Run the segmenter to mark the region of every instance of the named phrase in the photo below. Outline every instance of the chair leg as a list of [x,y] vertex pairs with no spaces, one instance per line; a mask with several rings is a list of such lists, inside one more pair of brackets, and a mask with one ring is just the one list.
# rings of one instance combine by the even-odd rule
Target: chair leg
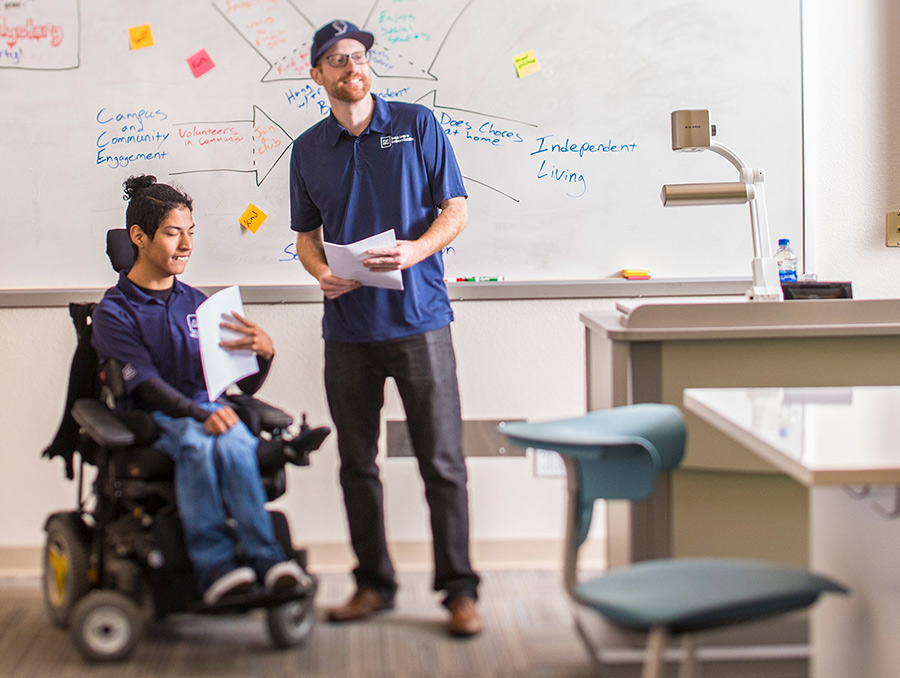
[[684,656],[681,663],[678,676],[681,678],[694,678],[695,674],[696,658],[696,651],[697,647],[696,636],[691,634],[684,635],[682,643],[684,652]]
[[665,649],[668,635],[667,628],[663,626],[654,627],[649,631],[646,649],[646,654],[642,676],[642,678],[663,678],[664,667],[663,664],[663,653]]

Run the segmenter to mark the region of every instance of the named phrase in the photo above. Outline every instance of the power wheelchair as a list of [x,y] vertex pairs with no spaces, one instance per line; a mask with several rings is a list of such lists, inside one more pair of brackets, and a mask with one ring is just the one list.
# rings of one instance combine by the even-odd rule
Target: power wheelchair
[[[261,608],[266,610],[266,624],[274,646],[295,647],[306,642],[315,625],[316,577],[310,576],[297,590],[268,594],[260,587],[248,593],[229,596],[210,607],[203,603],[186,549],[175,499],[174,462],[152,446],[157,434],[154,418],[144,412],[113,413],[114,401],[125,394],[119,366],[113,361],[101,365],[90,343],[92,303],[72,303],[68,307],[76,330],[77,344],[70,371],[66,407],[59,430],[42,456],[64,458],[67,478],[77,481],[77,505],[75,510],[55,512],[46,519],[42,587],[47,610],[52,623],[69,629],[73,642],[86,659],[97,661],[121,660],[132,654],[148,621],[183,612],[233,614]],[[285,464],[309,465],[309,453],[317,449],[331,432],[328,427],[309,428],[305,416],[295,436],[287,430],[294,423],[291,415],[250,395],[227,396],[240,417],[260,439],[258,454],[260,472],[269,502],[286,492]],[[113,229],[107,233],[107,252],[115,270],[127,270],[132,262],[131,244],[126,229]],[[306,551],[294,548],[285,514],[270,509],[276,536],[286,553],[306,570]]]

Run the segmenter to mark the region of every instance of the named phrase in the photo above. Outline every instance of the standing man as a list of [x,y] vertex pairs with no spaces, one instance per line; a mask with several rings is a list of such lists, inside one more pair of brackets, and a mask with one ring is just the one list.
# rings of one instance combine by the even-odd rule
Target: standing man
[[[359,564],[354,573],[358,589],[346,604],[328,611],[331,621],[356,621],[393,606],[397,586],[385,536],[382,486],[375,461],[386,377],[394,378],[401,396],[430,511],[435,567],[434,590],[445,592],[444,604],[450,611],[449,632],[456,636],[473,636],[484,628],[476,606],[478,578],[469,561],[467,475],[462,450],[462,428],[455,358],[449,326],[453,316],[444,282],[441,252],[465,227],[467,219],[466,193],[452,148],[430,110],[418,105],[385,101],[370,94],[368,54],[375,37],[346,21],[335,20],[316,32],[310,52],[311,76],[328,94],[332,114],[296,138],[291,157],[291,228],[297,232],[297,253],[302,264],[318,281],[324,294],[325,384],[331,415],[336,427],[341,464],[340,475],[352,543]],[[393,228],[397,237],[396,247],[370,250],[364,263],[372,272],[402,271],[403,291],[369,287],[333,275],[325,258],[323,241],[345,245]]]

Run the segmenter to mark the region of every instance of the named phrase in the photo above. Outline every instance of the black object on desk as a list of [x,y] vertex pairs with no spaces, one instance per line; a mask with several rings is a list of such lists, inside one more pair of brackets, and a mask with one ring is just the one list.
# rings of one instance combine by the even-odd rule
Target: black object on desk
[[781,284],[785,300],[803,300],[852,298],[852,286],[850,281],[833,282],[821,281],[811,282],[785,282]]

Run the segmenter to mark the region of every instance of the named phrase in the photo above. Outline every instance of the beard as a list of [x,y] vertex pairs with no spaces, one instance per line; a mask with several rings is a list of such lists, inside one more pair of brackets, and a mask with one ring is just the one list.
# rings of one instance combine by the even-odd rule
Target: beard
[[326,83],[323,85],[327,93],[331,98],[342,101],[346,103],[355,103],[362,100],[368,95],[371,84],[371,80],[368,73],[360,73],[358,76],[361,82],[361,86],[350,89],[344,87],[341,81]]

